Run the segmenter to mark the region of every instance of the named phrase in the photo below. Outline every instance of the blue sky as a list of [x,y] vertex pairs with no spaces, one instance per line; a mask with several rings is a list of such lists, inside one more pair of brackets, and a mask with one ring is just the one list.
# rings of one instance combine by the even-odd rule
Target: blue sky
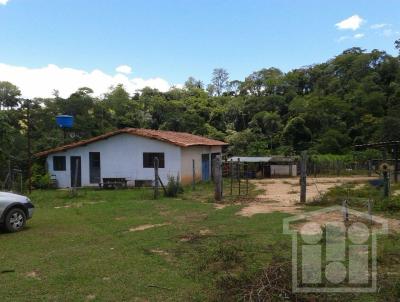
[[[54,74],[50,83],[58,89],[69,92],[79,83],[78,76],[74,76],[74,71],[80,71],[84,83],[101,82],[103,86],[120,80],[128,85],[134,77],[136,87],[147,84],[164,89],[169,85],[182,84],[190,75],[209,83],[212,69],[216,67],[227,68],[232,78],[241,80],[253,71],[273,66],[286,71],[309,64],[322,62],[353,46],[358,46],[370,50],[375,48],[396,54],[393,44],[394,40],[400,37],[400,0],[375,1],[267,0],[227,1],[219,0],[148,0],[144,1],[114,0],[0,0],[0,26],[0,80],[12,80],[21,86],[26,95],[36,94],[48,94],[49,86],[41,90],[33,89],[41,83],[28,85],[26,81],[37,72]],[[132,73],[127,69],[119,73],[114,69],[122,64],[132,67]],[[352,16],[357,16],[340,28],[336,24]],[[90,76],[95,71],[101,73],[91,81],[81,73]],[[77,80],[73,84],[66,75],[60,73],[68,73]],[[69,88],[56,81],[70,82]],[[26,67],[21,72],[16,67]]]

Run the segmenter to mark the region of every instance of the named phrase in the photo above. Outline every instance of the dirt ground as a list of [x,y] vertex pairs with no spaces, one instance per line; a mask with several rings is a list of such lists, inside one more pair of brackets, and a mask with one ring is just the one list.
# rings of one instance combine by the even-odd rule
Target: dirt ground
[[[302,222],[291,226],[302,234],[309,235],[314,235],[320,233],[323,227],[328,223],[337,223],[338,225],[343,224],[343,214],[342,210],[339,210],[331,212],[321,213],[317,215],[313,215],[311,221],[311,218],[307,218]],[[378,230],[383,226],[379,223],[373,221],[370,225],[370,221],[356,216],[350,213],[348,217],[348,224],[352,224],[356,222],[360,222],[363,224],[368,226],[372,229]],[[373,217],[382,218],[387,222],[389,232],[400,232],[400,221],[398,220],[380,216],[378,215]],[[312,221],[312,223],[309,222]]]
[[[256,188],[264,191],[256,198],[261,201],[251,203],[242,209],[238,214],[245,216],[251,216],[258,213],[269,213],[277,211],[295,214],[302,211],[302,207],[299,203],[300,195],[300,191],[299,178],[281,178],[277,179],[272,179],[254,180],[253,182],[256,186]],[[315,178],[309,177],[307,180],[307,202],[311,201],[320,196],[333,187],[348,183],[360,185],[372,179],[371,177],[359,176],[355,176],[351,177],[327,177]]]
[[[260,213],[283,212],[293,214],[299,214],[303,212],[303,208],[299,201],[300,187],[298,178],[280,178],[282,179],[255,180],[254,183],[258,189],[262,190],[262,193],[257,196],[257,202],[252,202],[242,209],[237,215],[249,216]],[[307,201],[310,202],[333,187],[345,184],[356,184],[355,188],[365,185],[367,181],[374,178],[361,176],[356,176],[352,177],[338,177],[308,178],[307,183]],[[312,218],[318,231],[325,225],[327,221],[331,221],[343,222],[343,215],[340,210],[339,212],[322,213]],[[385,218],[388,223],[389,231],[396,232],[400,232],[400,221],[395,219]],[[313,233],[317,230],[311,229],[302,229],[306,222],[298,224],[295,228],[302,233]],[[350,214],[350,221],[353,220]]]

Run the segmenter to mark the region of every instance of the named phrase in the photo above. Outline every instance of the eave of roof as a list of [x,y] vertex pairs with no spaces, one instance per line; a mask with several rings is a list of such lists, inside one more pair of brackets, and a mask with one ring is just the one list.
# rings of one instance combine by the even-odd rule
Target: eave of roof
[[53,153],[62,152],[74,148],[87,145],[116,135],[123,134],[127,134],[139,136],[157,140],[176,145],[181,147],[200,146],[223,146],[228,144],[224,142],[203,137],[187,133],[182,132],[178,132],[158,130],[135,128],[125,128],[106,133],[95,137],[77,142],[40,152],[35,154],[36,157],[41,157],[46,156]]
[[235,161],[233,162],[240,160],[240,162],[257,163],[263,163],[276,162],[289,163],[294,162],[294,158],[292,157],[279,156],[275,156],[271,155],[273,156],[258,157],[254,156],[234,156],[228,159],[228,161]]
[[239,159],[240,161],[241,162],[268,162],[273,158],[271,157],[257,157],[239,156],[234,156],[228,159],[228,161],[230,161],[237,162]]

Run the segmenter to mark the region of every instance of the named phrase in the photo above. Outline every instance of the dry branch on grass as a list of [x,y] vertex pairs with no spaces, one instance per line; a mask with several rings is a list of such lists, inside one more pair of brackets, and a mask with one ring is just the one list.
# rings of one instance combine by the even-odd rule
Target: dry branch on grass
[[250,302],[257,301],[275,301],[280,300],[299,301],[292,292],[291,287],[291,267],[290,263],[282,263],[280,264],[272,264],[265,268],[253,281],[253,282],[243,289],[243,293],[242,300]]

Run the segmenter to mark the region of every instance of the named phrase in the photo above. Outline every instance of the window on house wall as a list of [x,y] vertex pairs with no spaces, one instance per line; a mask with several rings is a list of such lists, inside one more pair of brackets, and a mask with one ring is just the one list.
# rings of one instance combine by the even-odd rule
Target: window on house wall
[[154,168],[154,159],[157,157],[159,161],[159,168],[164,168],[165,166],[165,164],[164,153],[156,153],[144,152],[143,155],[143,168]]
[[66,157],[64,156],[53,156],[53,170],[56,171],[65,171],[66,169]]

